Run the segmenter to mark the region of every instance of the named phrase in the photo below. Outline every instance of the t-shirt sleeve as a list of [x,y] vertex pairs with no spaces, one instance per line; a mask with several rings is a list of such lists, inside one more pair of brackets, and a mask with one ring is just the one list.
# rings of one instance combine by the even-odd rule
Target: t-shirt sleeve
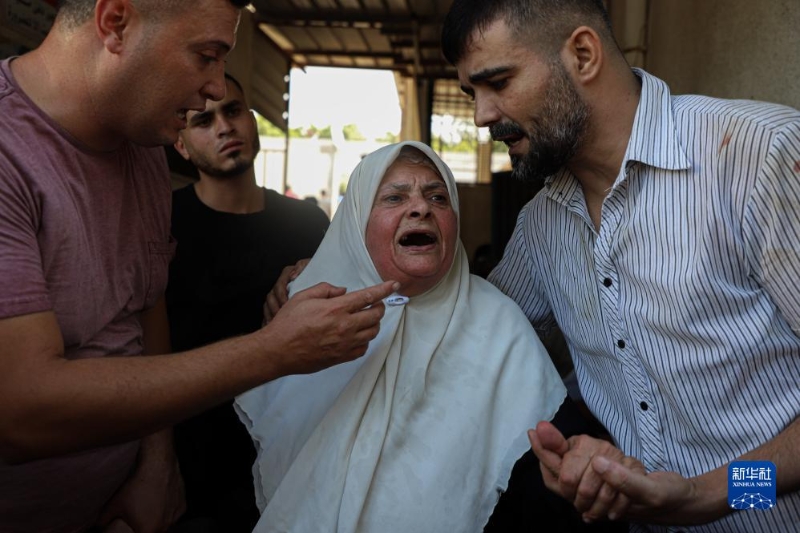
[[39,229],[41,208],[34,193],[25,181],[2,154],[0,154],[0,281],[0,318],[5,318],[44,311],[52,308],[43,272],[40,249],[37,237]]

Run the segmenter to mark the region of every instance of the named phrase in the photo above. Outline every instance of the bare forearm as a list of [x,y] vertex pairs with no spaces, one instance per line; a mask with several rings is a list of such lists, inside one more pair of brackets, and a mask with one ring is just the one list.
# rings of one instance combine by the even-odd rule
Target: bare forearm
[[[344,295],[344,290],[321,283],[297,294],[266,327],[251,334],[180,354],[67,360],[63,356],[63,342],[53,313],[41,313],[0,320],[0,460],[19,462],[137,438],[153,433],[260,384],[285,375],[311,372],[360,357],[377,334],[384,309],[381,300],[397,289],[397,283],[388,282]],[[145,341],[148,354],[168,347],[168,336],[146,329]]]
[[[263,382],[279,376],[274,355],[253,335],[226,341],[186,353],[145,357],[107,358],[68,361],[62,358],[54,358],[39,368],[34,391],[6,390],[3,395],[20,399],[12,413],[13,440],[3,454],[7,460],[22,461],[91,447],[134,439],[156,432]],[[25,386],[25,380],[17,380],[21,387]]]
[[[736,459],[743,461],[772,461],[776,467],[777,492],[779,495],[800,490],[800,460],[795,452],[800,446],[800,422],[795,420],[774,438]],[[682,524],[703,524],[724,517],[732,512],[727,502],[728,472],[728,464],[689,480],[693,486],[693,493],[681,509]]]
[[[800,420],[796,419],[780,433],[773,438],[757,448],[741,456],[738,461],[769,461],[775,464],[776,470],[777,494],[783,494],[800,490],[800,458],[796,452],[800,447]],[[698,477],[713,476],[718,483],[721,478],[723,484],[727,487],[727,474],[728,464],[723,467]]]

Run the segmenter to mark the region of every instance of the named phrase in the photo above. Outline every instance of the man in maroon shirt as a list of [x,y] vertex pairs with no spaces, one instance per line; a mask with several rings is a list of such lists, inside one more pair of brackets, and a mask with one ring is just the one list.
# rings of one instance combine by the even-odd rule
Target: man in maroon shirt
[[140,532],[163,531],[181,513],[180,479],[171,454],[168,426],[266,381],[288,374],[310,372],[360,356],[377,333],[383,310],[382,299],[392,292],[393,282],[350,293],[323,283],[297,296],[267,326],[255,332],[188,352],[156,357],[141,357],[171,352],[163,296],[173,244],[169,234],[169,176],[163,150],[145,147],[174,143],[185,124],[187,110],[204,110],[206,99],[219,100],[224,96],[223,61],[234,44],[241,0],[74,0],[65,2],[49,35],[35,51],[0,63],[0,115],[4,120],[0,143],[0,497],[0,529],[5,533],[24,531],[81,532],[113,522]]

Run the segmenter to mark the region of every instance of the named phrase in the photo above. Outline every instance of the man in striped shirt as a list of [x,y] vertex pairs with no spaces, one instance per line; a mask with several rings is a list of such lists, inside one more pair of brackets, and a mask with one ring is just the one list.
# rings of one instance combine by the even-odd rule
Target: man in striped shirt
[[[543,333],[557,324],[565,334],[585,403],[613,436],[616,446],[639,464],[631,470],[611,458],[612,445],[583,435],[565,440],[552,425],[542,421],[530,437],[548,487],[572,501],[586,520],[626,518],[640,531],[777,532],[800,528],[800,421],[800,191],[800,111],[778,105],[692,96],[671,96],[667,84],[643,71],[630,68],[613,37],[601,0],[455,0],[443,27],[444,56],[457,67],[463,90],[475,100],[475,122],[507,145],[518,178],[545,180],[544,189],[523,209],[505,255],[489,279],[521,306],[536,329]],[[766,460],[776,464],[778,501],[766,511],[733,511],[727,503],[727,467],[733,460]]]

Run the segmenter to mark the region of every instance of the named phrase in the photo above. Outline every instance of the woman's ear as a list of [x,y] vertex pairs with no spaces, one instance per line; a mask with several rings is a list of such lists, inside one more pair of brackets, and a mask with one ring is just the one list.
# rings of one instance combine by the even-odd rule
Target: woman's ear
[[98,0],[96,4],[94,18],[96,31],[99,37],[108,51],[114,54],[118,54],[122,51],[125,37],[124,31],[130,23],[132,14],[133,7],[130,0]]
[[563,51],[567,66],[576,81],[583,84],[593,80],[599,75],[605,60],[603,42],[595,30],[587,26],[581,26],[576,28],[567,40]]

